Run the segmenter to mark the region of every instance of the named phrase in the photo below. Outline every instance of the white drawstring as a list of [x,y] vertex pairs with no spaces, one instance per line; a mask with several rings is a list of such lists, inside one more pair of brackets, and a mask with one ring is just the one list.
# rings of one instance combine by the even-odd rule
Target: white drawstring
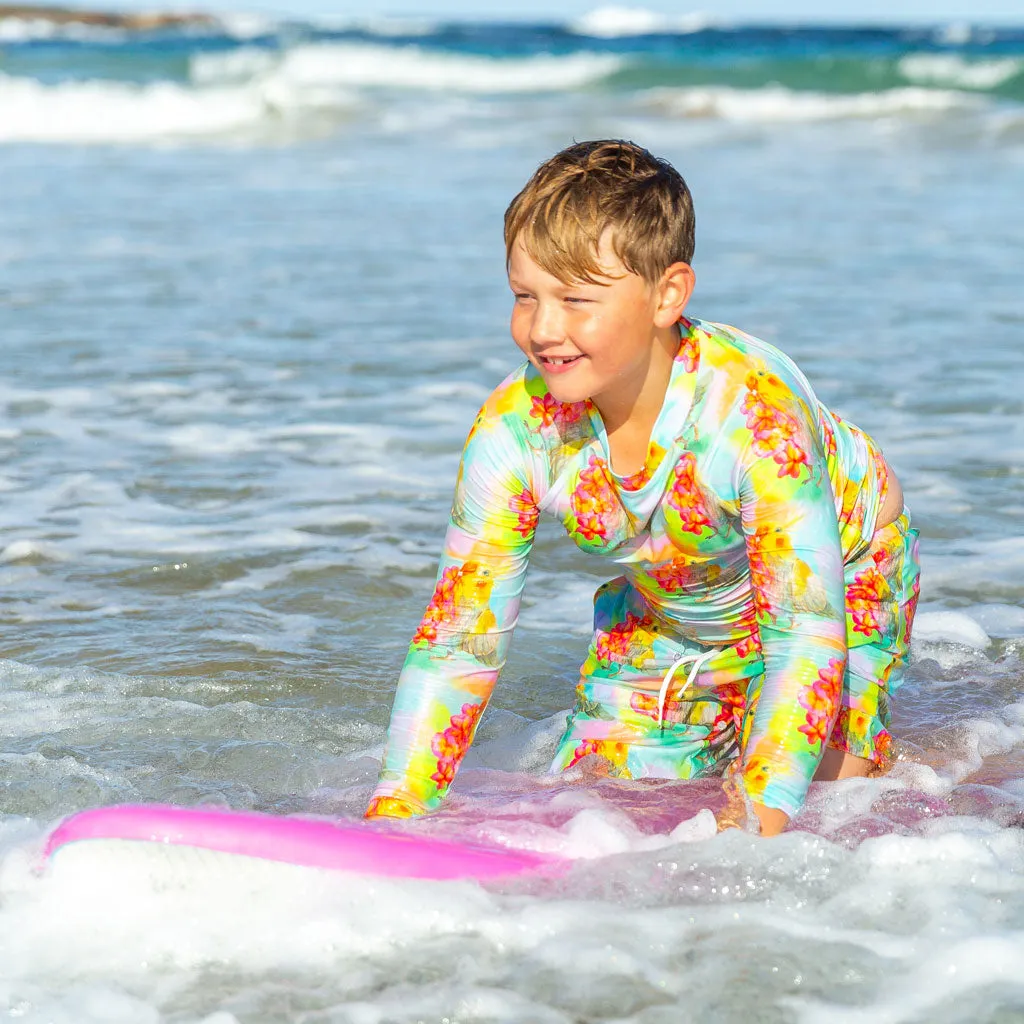
[[665,707],[667,700],[670,683],[677,669],[688,663],[693,663],[684,685],[677,695],[677,701],[687,691],[704,664],[718,652],[717,648],[703,652],[683,655],[676,659],[666,673],[661,684],[658,707],[658,721],[662,730],[664,727]]

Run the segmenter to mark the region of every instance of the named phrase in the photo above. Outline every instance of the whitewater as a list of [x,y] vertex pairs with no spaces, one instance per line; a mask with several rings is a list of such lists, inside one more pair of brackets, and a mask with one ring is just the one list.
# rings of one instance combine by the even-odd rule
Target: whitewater
[[[1010,1022],[1024,1015],[1024,437],[1020,185],[1024,164],[1024,32],[989,26],[778,30],[607,8],[567,24],[279,23],[262,16],[148,34],[10,19],[0,23],[0,759],[0,1012],[31,1024],[370,1024],[766,1022]],[[81,856],[54,873],[38,872],[44,836],[62,816],[87,807],[142,800],[333,817],[359,816],[376,777],[395,679],[432,584],[462,443],[481,401],[518,361],[509,337],[500,222],[505,205],[540,160],[575,138],[631,137],[675,162],[692,186],[698,211],[695,316],[738,324],[792,354],[826,403],[876,436],[901,479],[922,537],[923,588],[911,665],[893,711],[900,760],[885,778],[816,786],[791,832],[771,841],[710,828],[714,782],[655,785],[545,773],[572,699],[599,570],[550,529],[539,540],[510,661],[445,811],[410,828],[570,856],[566,877],[490,884],[371,881],[275,865]]]

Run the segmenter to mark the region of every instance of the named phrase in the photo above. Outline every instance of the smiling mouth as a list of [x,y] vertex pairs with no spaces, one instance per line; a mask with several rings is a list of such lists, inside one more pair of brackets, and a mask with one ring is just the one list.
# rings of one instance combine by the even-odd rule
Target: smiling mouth
[[581,360],[582,356],[578,355],[567,357],[538,357],[538,361],[543,368],[557,372],[567,370]]

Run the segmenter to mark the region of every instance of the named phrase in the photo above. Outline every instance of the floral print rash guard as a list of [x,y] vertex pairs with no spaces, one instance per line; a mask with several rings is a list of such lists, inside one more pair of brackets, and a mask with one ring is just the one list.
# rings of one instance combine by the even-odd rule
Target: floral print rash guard
[[[727,326],[684,319],[668,388],[642,471],[625,478],[613,473],[601,415],[592,403],[559,404],[530,363],[519,367],[493,392],[476,419],[466,442],[436,586],[410,647],[396,693],[380,779],[367,813],[419,813],[436,808],[451,785],[507,656],[539,515],[556,516],[578,547],[615,564],[619,576],[597,591],[594,638],[577,687],[577,702],[553,768],[566,768],[591,752],[603,755],[613,773],[625,776],[690,777],[731,763],[751,799],[792,815],[799,809],[839,713],[853,609],[846,608],[844,570],[869,551],[886,484],[885,462],[867,435],[824,408],[795,364],[774,347]],[[680,658],[686,661],[664,694],[665,675]],[[697,661],[697,679],[683,683]],[[866,637],[877,626],[860,623]]]

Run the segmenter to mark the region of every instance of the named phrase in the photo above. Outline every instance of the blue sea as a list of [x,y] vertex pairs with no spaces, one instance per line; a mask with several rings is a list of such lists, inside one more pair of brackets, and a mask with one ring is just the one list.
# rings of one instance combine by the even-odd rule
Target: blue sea
[[[665,1024],[691,1021],[1002,1024],[1024,1017],[1024,29],[962,23],[900,28],[743,25],[604,7],[574,22],[276,21],[252,14],[146,33],[25,18],[0,19],[0,1016],[33,1024],[591,1024]],[[894,711],[900,761],[888,777],[815,786],[806,810],[778,840],[706,832],[703,788],[545,776],[587,643],[591,597],[603,571],[550,528],[538,542],[512,657],[446,809],[419,828],[575,857],[566,879],[507,884],[391,882],[256,865],[125,868],[100,856],[40,874],[41,840],[63,814],[103,804],[154,801],[355,818],[375,781],[397,671],[432,584],[462,442],[480,403],[518,360],[508,335],[501,224],[505,205],[541,160],[575,139],[629,137],[673,161],[690,182],[698,211],[695,316],[736,324],[791,353],[828,404],[875,435],[901,479],[922,538],[923,587],[912,661]]]

